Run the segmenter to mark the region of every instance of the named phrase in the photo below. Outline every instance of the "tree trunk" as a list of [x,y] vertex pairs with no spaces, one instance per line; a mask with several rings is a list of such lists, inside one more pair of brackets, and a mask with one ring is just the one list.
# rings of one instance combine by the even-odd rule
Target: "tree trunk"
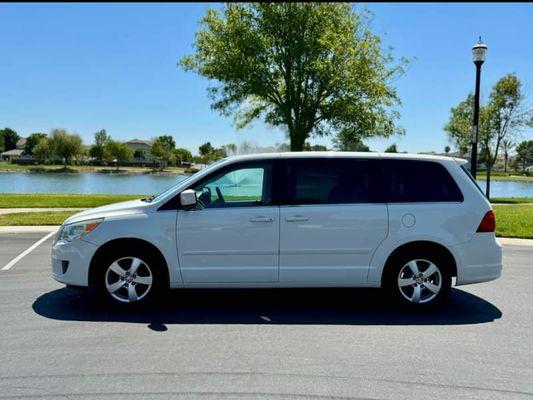
[[291,132],[290,133],[290,149],[292,152],[296,152],[303,151],[304,149],[305,140],[307,139],[308,133],[309,132],[299,131],[295,129]]
[[504,159],[504,172],[507,172],[508,156],[507,152],[506,154],[505,152]]
[[486,197],[490,202],[490,182],[491,168],[487,163],[486,180]]

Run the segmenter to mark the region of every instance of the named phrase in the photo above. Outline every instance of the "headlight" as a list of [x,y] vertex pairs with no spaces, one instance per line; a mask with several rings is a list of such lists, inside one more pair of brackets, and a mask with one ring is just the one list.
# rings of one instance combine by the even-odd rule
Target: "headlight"
[[99,219],[95,219],[83,221],[78,222],[65,225],[61,228],[58,239],[64,241],[71,241],[75,239],[81,238],[85,236],[92,231],[103,221],[103,217]]

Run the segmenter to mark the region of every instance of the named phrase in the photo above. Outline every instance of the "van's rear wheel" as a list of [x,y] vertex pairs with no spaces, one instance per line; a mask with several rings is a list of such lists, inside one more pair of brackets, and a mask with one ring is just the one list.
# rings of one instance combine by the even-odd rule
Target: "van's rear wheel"
[[151,301],[160,294],[162,286],[162,276],[157,258],[149,253],[131,250],[127,251],[121,250],[106,255],[99,260],[99,266],[95,282],[98,294],[104,299],[113,303],[128,306],[143,304]]
[[437,256],[429,254],[423,254],[417,255],[410,253],[393,260],[387,278],[387,289],[392,292],[393,297],[402,304],[411,308],[420,309],[432,307],[441,303],[447,295],[451,286],[451,276],[448,266],[446,266],[443,259]]

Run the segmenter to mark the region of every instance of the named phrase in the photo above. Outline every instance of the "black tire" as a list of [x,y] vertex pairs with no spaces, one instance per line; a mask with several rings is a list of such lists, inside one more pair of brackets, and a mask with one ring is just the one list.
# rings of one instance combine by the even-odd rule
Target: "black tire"
[[[92,280],[96,295],[102,301],[113,304],[120,307],[130,308],[134,308],[148,304],[153,303],[161,298],[168,288],[166,276],[163,272],[166,264],[160,255],[156,254],[152,249],[142,246],[135,248],[118,245],[116,249],[108,250],[97,259],[94,271],[94,276]],[[109,287],[115,278],[117,285],[120,278],[127,287],[120,288],[113,295],[108,288]],[[110,266],[116,262],[127,274],[123,279],[113,271],[109,272]],[[129,273],[133,265],[133,259],[141,260],[141,264],[138,268],[138,277],[133,278]],[[133,301],[121,300],[119,298],[129,297],[129,286],[134,286],[133,289],[137,295],[138,299]],[[151,283],[146,291],[147,285],[136,283],[138,278],[142,278],[145,282],[151,275]],[[131,284],[125,281],[131,279]]]
[[[451,267],[447,258],[435,252],[421,249],[420,251],[415,250],[405,251],[389,260],[386,267],[384,278],[383,287],[390,296],[393,302],[407,309],[414,310],[428,310],[442,305],[450,291],[452,279]],[[415,277],[409,264],[415,260],[416,267],[421,275]],[[426,271],[429,275],[433,269],[429,267],[432,263],[439,271],[427,277],[423,276]],[[439,285],[439,291],[436,293],[428,288],[434,289]],[[399,278],[403,279],[401,283],[406,285],[400,288]],[[413,285],[406,284],[414,280]],[[418,290],[419,295],[414,294]],[[418,302],[415,300],[418,296]]]

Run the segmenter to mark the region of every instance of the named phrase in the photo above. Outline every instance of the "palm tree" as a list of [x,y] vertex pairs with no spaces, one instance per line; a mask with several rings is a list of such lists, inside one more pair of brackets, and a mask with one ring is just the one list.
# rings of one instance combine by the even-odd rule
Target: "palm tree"
[[507,172],[508,160],[510,150],[515,146],[515,143],[508,139],[504,139],[503,141],[502,139],[502,149],[504,153],[504,172]]

